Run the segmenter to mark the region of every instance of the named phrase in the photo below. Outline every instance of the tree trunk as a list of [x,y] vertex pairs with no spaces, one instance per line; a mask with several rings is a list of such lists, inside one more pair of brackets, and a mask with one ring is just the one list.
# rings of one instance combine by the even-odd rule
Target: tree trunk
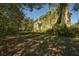
[[70,20],[69,15],[70,15],[69,11],[67,7],[67,4],[63,3],[62,2],[59,6],[59,17],[57,23],[61,25],[60,26],[68,28],[70,27],[70,25],[69,18]]
[[70,20],[69,15],[70,17],[69,11],[66,7],[65,12],[65,24],[68,29],[70,26]]

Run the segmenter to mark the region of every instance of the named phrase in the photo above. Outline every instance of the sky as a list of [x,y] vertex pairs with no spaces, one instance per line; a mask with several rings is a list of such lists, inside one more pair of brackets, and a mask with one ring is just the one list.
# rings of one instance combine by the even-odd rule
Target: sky
[[[28,10],[23,10],[23,11],[27,17],[29,17],[35,20],[48,11],[48,4],[47,4],[43,6],[44,7],[39,10],[34,9],[32,12]],[[69,4],[68,9],[69,7],[69,10],[72,14],[70,18],[71,18],[71,23],[76,23],[79,19],[79,12],[72,11],[72,9],[74,5],[75,4]]]
[[79,19],[79,10],[78,12],[72,11],[72,9],[74,5],[74,2],[73,4],[69,4],[69,8],[68,6],[70,12],[72,13],[71,17],[71,21],[72,23],[76,23]]

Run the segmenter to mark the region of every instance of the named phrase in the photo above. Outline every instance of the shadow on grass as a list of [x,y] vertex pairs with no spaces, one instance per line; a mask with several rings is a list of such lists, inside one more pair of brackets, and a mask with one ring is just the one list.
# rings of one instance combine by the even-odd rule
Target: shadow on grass
[[[78,42],[79,38],[75,37],[76,36],[72,37],[62,36],[50,35],[47,33],[39,33],[33,32],[35,33],[31,32],[33,33],[26,33],[14,35],[15,37],[16,38],[12,38],[8,39],[9,38],[1,39],[0,42],[0,53],[1,51],[0,55],[1,55],[5,56],[3,55],[10,56],[15,55],[20,56],[18,55],[27,56],[36,56],[34,55],[39,56],[46,56],[44,55],[50,56],[54,56],[58,55],[61,56],[59,55],[68,56],[74,56],[79,55],[79,46],[78,48],[79,44],[79,40]],[[6,39],[8,40],[5,40]]]

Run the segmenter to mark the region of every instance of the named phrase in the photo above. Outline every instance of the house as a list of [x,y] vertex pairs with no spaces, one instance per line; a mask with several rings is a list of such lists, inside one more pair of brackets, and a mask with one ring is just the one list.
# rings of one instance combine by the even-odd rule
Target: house
[[34,21],[34,32],[39,31],[39,29],[41,26],[41,21],[38,19]]
[[[57,25],[56,24],[59,19],[59,15],[56,10],[54,11],[49,11],[44,14],[43,15],[38,18],[40,19],[35,20],[34,23],[34,32],[46,32],[48,30],[53,28],[55,26],[53,25]],[[67,10],[64,15],[64,12],[63,15],[64,18],[62,19],[65,19],[61,21],[60,25],[64,24],[65,21],[65,23],[69,28],[70,26],[70,18],[71,14],[67,8]]]

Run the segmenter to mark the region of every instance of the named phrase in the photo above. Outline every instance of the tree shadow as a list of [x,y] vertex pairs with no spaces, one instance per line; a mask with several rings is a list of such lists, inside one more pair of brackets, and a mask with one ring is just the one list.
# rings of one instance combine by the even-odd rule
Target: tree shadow
[[75,56],[79,55],[79,46],[78,48],[79,44],[79,40],[78,35],[77,37],[75,36],[79,34],[77,33],[79,32],[76,32],[77,34],[74,33],[75,35],[71,35],[67,33],[67,34],[71,36],[62,35],[64,36],[60,35],[59,36],[57,35],[51,35],[47,33],[32,33],[22,34],[21,36],[21,34],[17,36],[14,36],[17,38],[11,38],[6,40],[2,39],[0,41],[0,53],[1,51],[0,55],[4,55],[9,56],[15,55],[20,56],[18,55],[23,56],[58,56],[56,55],[61,56],[61,55],[64,56]]

